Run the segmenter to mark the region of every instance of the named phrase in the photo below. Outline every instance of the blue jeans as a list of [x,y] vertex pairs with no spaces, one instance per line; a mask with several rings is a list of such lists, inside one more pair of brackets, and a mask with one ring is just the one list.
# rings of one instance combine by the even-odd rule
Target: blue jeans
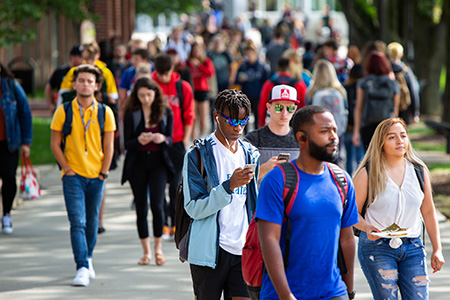
[[77,174],[73,176],[63,176],[63,190],[66,208],[70,225],[70,233],[72,248],[77,270],[82,267],[88,268],[88,258],[92,257],[97,238],[98,222],[99,211],[102,199],[105,182],[98,178],[87,178]]
[[352,141],[353,132],[351,131],[346,131],[344,135],[344,141],[346,152],[346,171],[351,174],[352,174],[355,169],[356,171],[356,168],[363,158],[365,153],[364,148],[362,144],[358,147],[355,146]]
[[393,300],[398,299],[398,291],[400,291],[402,298],[411,300],[418,299],[423,300],[429,298],[428,289],[428,279],[426,265],[426,253],[420,237],[416,238],[402,238],[403,243],[399,248],[395,249],[389,246],[390,239],[386,239],[382,238],[374,241],[370,241],[365,232],[361,232],[359,239],[359,244],[358,257],[363,271],[368,282],[375,300],[389,299]]

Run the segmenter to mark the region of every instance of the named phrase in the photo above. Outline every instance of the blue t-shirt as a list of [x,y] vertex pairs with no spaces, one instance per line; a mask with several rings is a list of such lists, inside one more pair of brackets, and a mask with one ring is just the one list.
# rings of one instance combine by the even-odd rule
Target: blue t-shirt
[[122,74],[120,80],[120,85],[119,87],[128,90],[126,91],[131,90],[132,87],[134,83],[134,80],[136,73],[135,67],[131,66],[125,70]]
[[[303,172],[296,166],[299,173],[300,181],[298,193],[289,216],[291,223],[291,240],[289,258],[289,267],[285,270],[290,289],[297,299],[327,299],[347,294],[347,288],[341,277],[337,264],[338,245],[341,228],[345,228],[356,224],[359,220],[355,197],[354,188],[349,175],[345,173],[348,183],[348,199],[346,207],[343,212],[342,199],[339,194],[337,186],[325,164],[325,171],[319,175],[313,175]],[[282,170],[276,167],[265,176],[260,187],[255,218],[282,225],[284,214],[283,193],[284,183]],[[260,299],[279,299],[267,273],[264,272]],[[284,225],[281,232],[280,245],[284,254],[286,226]]]

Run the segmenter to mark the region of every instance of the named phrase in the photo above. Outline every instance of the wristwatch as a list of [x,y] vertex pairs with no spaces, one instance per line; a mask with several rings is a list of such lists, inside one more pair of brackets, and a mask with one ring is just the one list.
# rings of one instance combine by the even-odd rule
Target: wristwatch
[[107,174],[100,172],[99,175],[103,176],[104,179],[107,179],[108,178],[108,174]]
[[348,293],[349,300],[350,299],[354,299],[355,298],[356,290],[351,291],[353,292]]

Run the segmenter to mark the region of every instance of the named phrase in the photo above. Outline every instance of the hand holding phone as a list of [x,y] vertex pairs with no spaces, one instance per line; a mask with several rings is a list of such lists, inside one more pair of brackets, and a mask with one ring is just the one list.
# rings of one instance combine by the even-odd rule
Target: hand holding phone
[[243,169],[245,170],[246,169],[251,169],[254,173],[257,165],[255,164],[246,164]]
[[277,160],[284,160],[288,162],[290,158],[290,154],[288,153],[279,153],[277,157]]

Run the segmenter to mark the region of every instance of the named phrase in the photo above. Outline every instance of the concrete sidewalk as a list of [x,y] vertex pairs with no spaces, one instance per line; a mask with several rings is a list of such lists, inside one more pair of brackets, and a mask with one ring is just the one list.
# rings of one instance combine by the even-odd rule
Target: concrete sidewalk
[[[151,266],[138,266],[137,262],[142,254],[135,223],[135,212],[130,210],[132,195],[128,184],[121,186],[120,181],[121,166],[111,174],[107,184],[107,195],[104,222],[106,233],[98,236],[98,242],[94,254],[94,264],[97,276],[87,288],[77,288],[71,286],[75,271],[69,236],[69,226],[65,209],[59,172],[57,166],[39,166],[43,194],[41,199],[25,202],[11,213],[15,230],[10,236],[0,234],[0,299],[119,299],[156,299],[160,300],[175,299],[193,299],[192,287],[188,263],[182,264],[178,259],[178,253],[173,242],[165,241],[163,246],[167,261],[164,266],[156,266],[153,258]],[[430,300],[448,300],[450,292],[450,268],[447,264],[441,272],[432,275],[428,259],[427,263],[430,274]],[[355,286],[357,291],[357,299],[372,299],[369,288],[358,264],[356,264]],[[450,261],[450,224],[439,214],[444,256]],[[431,253],[429,240],[426,245],[427,251]]]

